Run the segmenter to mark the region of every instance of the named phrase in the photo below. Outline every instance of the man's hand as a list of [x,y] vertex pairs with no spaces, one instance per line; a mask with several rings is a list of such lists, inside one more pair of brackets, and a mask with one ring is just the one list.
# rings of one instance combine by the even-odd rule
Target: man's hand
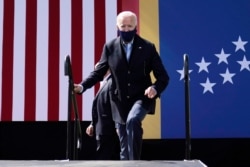
[[82,85],[78,84],[74,84],[74,92],[77,93],[81,93],[83,89]]
[[157,95],[157,92],[153,86],[148,87],[145,91],[144,95],[148,96],[147,97],[152,99],[153,98]]
[[94,128],[92,124],[90,125],[86,128],[86,133],[87,135],[92,137],[94,134]]

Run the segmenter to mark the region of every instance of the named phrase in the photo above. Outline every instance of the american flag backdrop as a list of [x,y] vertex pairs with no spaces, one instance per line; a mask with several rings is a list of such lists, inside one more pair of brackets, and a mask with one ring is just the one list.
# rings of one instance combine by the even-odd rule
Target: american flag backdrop
[[[136,13],[138,17],[138,33],[151,40],[159,47],[158,34],[158,1],[152,0],[147,0],[143,1],[137,0],[38,0],[0,0],[0,89],[0,121],[66,121],[68,113],[68,77],[64,75],[64,62],[67,55],[71,57],[73,75],[75,84],[79,82],[93,70],[95,64],[99,59],[104,43],[117,36],[116,19],[117,13],[123,10],[130,10]],[[81,121],[91,121],[91,113],[92,101],[98,86],[88,90],[81,96],[77,96],[77,101],[80,119]],[[152,138],[160,138],[160,110],[156,115],[145,120],[144,126],[149,127],[144,136]],[[154,26],[147,25],[154,23]],[[140,27],[145,29],[141,31]],[[160,106],[158,102],[158,110]],[[149,123],[153,121],[157,123]]]
[[[1,44],[1,85],[1,121],[50,121],[67,120],[67,101],[68,79],[64,74],[64,63],[66,55],[70,55],[72,60],[73,72],[75,82],[80,82],[83,76],[86,76],[93,68],[95,63],[98,59],[104,42],[112,38],[116,37],[116,29],[115,24],[118,4],[116,0],[98,1],[80,0],[0,0]],[[78,98],[78,106],[80,110],[79,114],[83,120],[91,120],[90,112],[82,112],[85,111],[91,111],[91,101],[94,95],[94,89],[90,89],[83,96]]]
[[[16,0],[1,0],[0,8],[1,16],[1,52],[1,65],[2,69],[1,78],[1,120],[4,121],[47,121],[66,120],[67,106],[67,79],[64,75],[64,60],[66,55],[70,55],[72,60],[73,70],[75,82],[78,82],[92,70],[95,63],[98,59],[104,42],[116,36],[116,28],[115,23],[118,10],[123,3],[115,0],[103,0],[99,1],[83,0]],[[91,100],[94,95],[94,90],[90,90],[83,95],[82,100],[80,96],[78,100],[81,117],[85,120],[90,120],[89,112],[83,115],[82,111],[89,111],[91,107]]]

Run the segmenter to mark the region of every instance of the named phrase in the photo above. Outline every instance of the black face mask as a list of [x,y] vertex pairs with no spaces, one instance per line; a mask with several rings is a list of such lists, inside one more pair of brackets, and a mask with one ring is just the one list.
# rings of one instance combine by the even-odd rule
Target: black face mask
[[131,31],[122,31],[118,30],[118,33],[121,37],[124,42],[130,42],[134,37],[137,31],[135,27],[135,29]]

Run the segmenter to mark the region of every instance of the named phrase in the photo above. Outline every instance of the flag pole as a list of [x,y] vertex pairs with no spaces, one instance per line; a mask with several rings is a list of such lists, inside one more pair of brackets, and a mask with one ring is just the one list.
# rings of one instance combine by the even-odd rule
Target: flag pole
[[186,134],[186,146],[185,155],[185,159],[190,160],[191,152],[191,137],[190,122],[190,100],[189,83],[189,64],[188,55],[186,54],[184,54],[184,73],[185,91],[185,116]]

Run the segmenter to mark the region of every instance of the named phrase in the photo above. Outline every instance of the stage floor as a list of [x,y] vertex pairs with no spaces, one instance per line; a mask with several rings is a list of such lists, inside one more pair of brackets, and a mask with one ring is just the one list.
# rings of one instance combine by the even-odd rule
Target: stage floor
[[81,161],[75,160],[77,161],[60,160],[50,161],[46,161],[28,160],[30,161],[24,160],[26,161],[18,160],[0,160],[0,167],[52,167],[102,167],[208,167],[199,160],[194,160],[174,161]]

